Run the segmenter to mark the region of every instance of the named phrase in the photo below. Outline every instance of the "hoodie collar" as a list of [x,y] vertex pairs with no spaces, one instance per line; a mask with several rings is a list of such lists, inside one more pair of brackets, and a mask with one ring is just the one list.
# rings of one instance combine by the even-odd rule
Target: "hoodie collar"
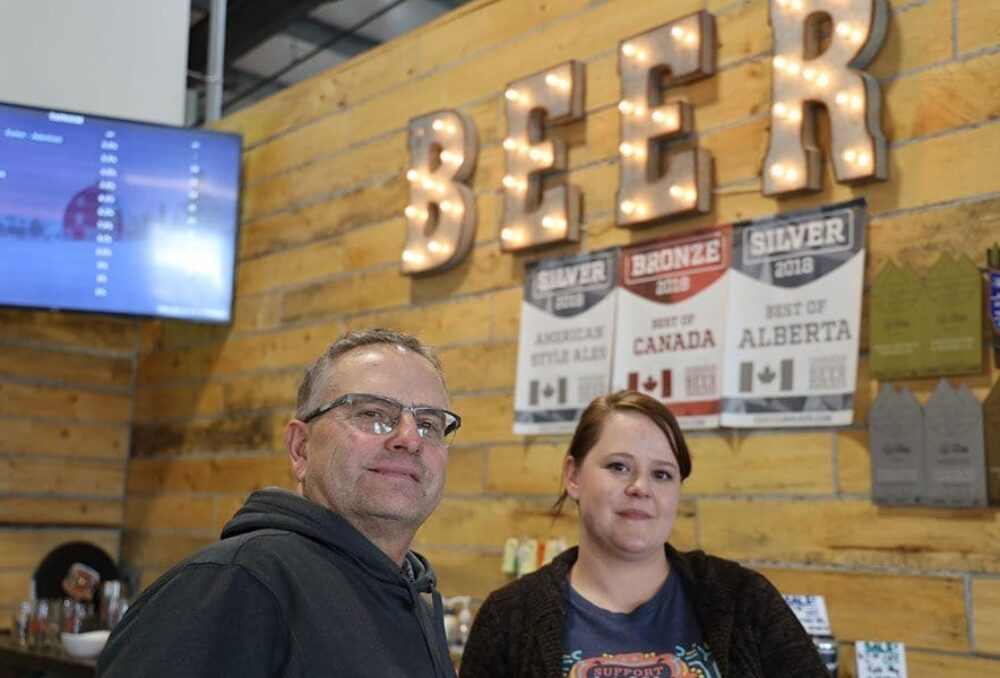
[[436,585],[435,574],[424,557],[412,551],[406,552],[402,569],[372,542],[338,514],[298,494],[279,488],[268,488],[251,493],[244,505],[224,527],[221,534],[223,539],[263,529],[278,529],[297,533],[327,546],[362,564],[373,575],[388,582],[405,583],[421,591],[431,591]]

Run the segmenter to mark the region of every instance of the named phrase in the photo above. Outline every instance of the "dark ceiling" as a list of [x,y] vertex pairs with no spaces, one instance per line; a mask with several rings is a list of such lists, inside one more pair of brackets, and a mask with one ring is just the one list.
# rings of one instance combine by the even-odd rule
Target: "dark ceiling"
[[[226,10],[226,32],[223,83],[223,115],[268,96],[294,83],[312,76],[417,27],[462,4],[465,0],[228,0]],[[202,119],[208,53],[210,0],[191,0],[191,17],[189,41],[188,89],[200,102],[189,115],[189,124],[198,124]]]

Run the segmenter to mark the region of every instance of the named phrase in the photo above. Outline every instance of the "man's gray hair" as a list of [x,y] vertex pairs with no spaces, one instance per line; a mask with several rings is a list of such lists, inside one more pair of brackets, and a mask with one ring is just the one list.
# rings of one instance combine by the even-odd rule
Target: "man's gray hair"
[[329,368],[338,358],[355,349],[375,345],[385,345],[396,346],[413,352],[425,358],[434,368],[438,374],[446,391],[447,387],[444,372],[439,358],[433,349],[416,337],[399,331],[383,328],[350,331],[332,343],[327,350],[307,371],[298,389],[296,412],[296,418],[302,419],[321,404],[312,402],[315,394],[321,390],[316,387],[329,379]]

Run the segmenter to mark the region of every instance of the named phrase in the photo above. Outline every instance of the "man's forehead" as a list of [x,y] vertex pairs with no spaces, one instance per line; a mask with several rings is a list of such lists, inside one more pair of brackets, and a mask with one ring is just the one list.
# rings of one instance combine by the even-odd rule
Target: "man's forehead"
[[353,348],[340,355],[330,363],[331,367],[336,368],[343,365],[350,365],[354,363],[361,363],[370,365],[383,363],[387,361],[406,360],[411,360],[421,361],[426,364],[429,369],[434,370],[433,366],[425,357],[402,346],[391,344],[371,344]]
[[[343,354],[330,363],[325,375],[328,380],[328,387],[340,393],[368,388],[381,395],[395,396],[399,389],[420,386],[439,389],[446,401],[448,397],[442,377],[431,361],[421,354],[395,344],[373,344],[355,348]],[[413,368],[422,371],[421,384],[410,384],[414,375],[401,375],[399,370]]]

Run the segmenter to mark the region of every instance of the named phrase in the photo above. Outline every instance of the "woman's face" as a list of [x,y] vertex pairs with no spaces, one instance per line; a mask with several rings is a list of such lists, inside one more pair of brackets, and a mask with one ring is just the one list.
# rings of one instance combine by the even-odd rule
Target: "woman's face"
[[674,525],[680,493],[681,477],[675,453],[664,432],[646,416],[631,412],[613,412],[605,423],[601,437],[578,466],[570,456],[566,459],[563,476],[564,485],[569,496],[578,502],[581,521],[581,548],[594,547],[614,557],[636,560],[662,555],[663,544],[667,541]]

